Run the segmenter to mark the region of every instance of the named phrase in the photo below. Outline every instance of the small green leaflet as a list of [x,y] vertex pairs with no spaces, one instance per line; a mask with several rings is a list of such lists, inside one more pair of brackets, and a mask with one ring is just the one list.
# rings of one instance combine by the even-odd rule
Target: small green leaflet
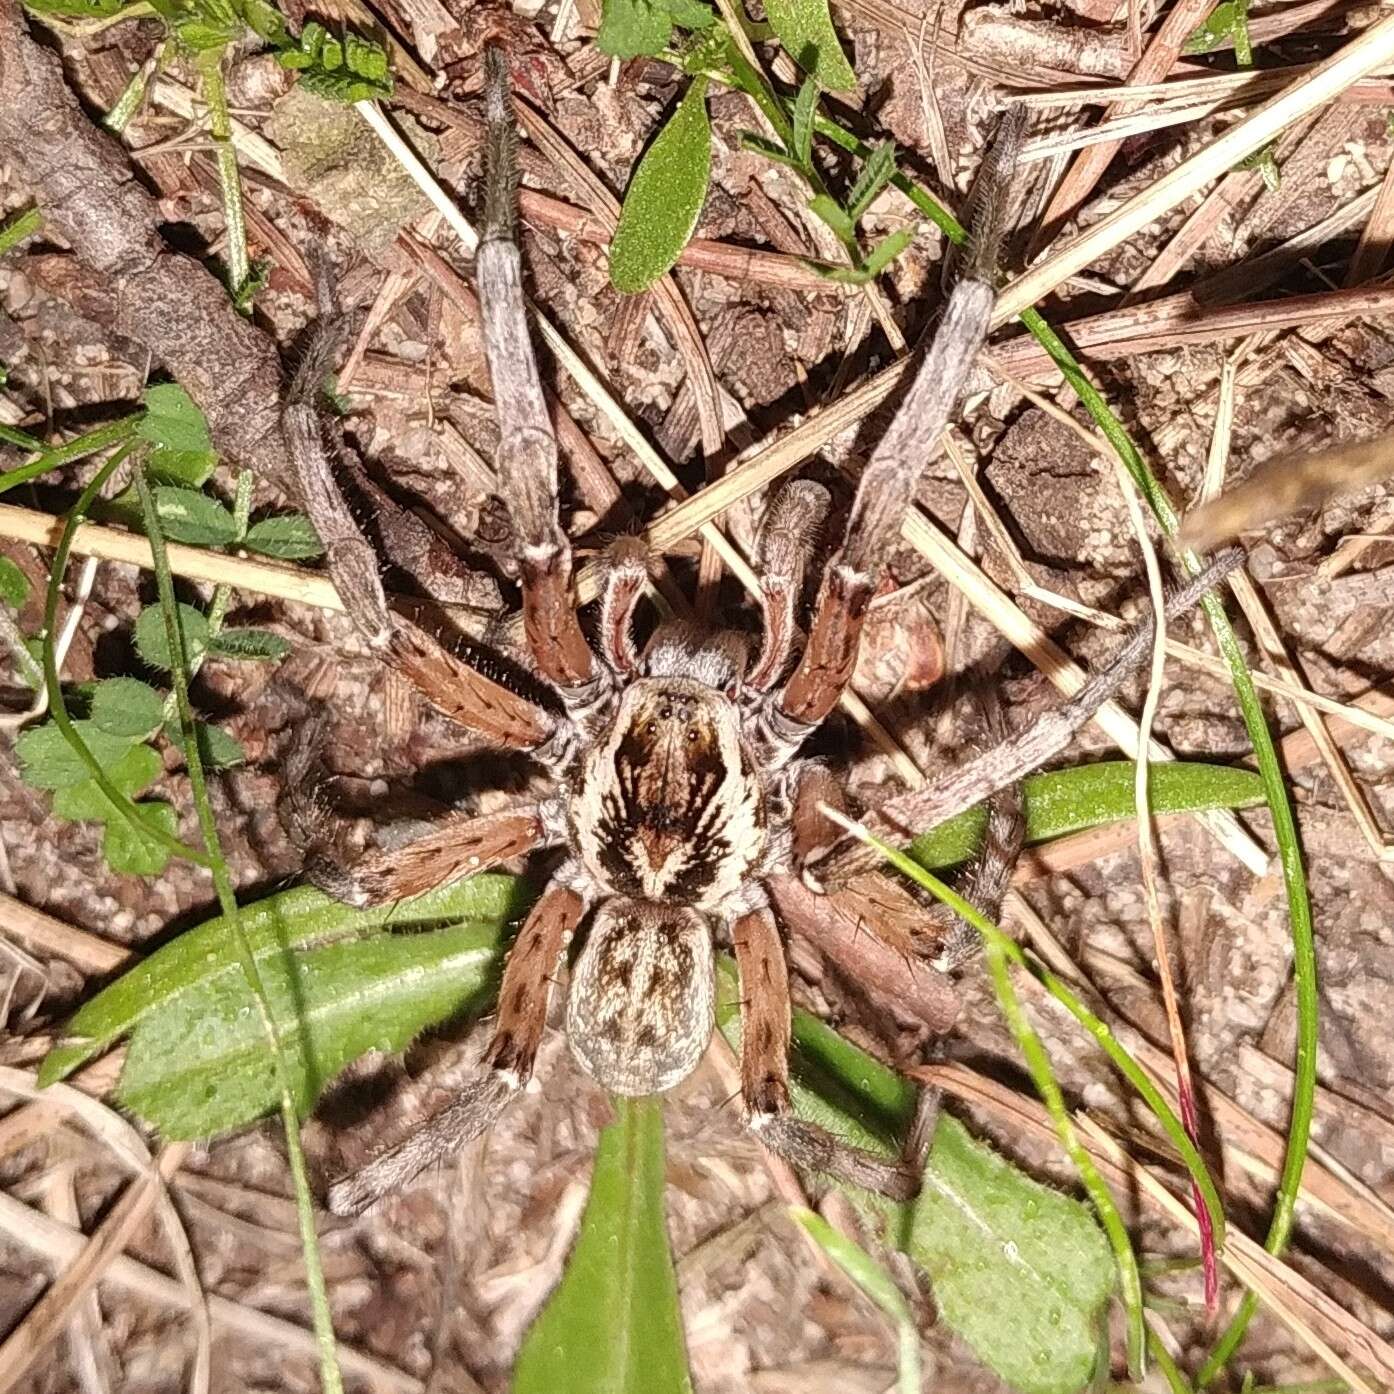
[[[197,720],[193,724],[200,757],[206,768],[228,768],[244,763],[246,758],[245,752],[240,742],[221,727]],[[165,733],[170,742],[181,754],[185,752],[185,743],[179,723],[172,721],[165,724]]]
[[644,290],[673,266],[692,235],[706,199],[710,174],[711,132],[705,101],[707,78],[694,77],[685,95],[640,162],[629,185],[610,252],[611,283],[619,290],[632,293]]
[[766,11],[771,25],[786,51],[809,74],[815,77],[823,88],[834,91],[845,91],[857,88],[857,77],[843,51],[829,12],[828,0],[766,0]]
[[616,1120],[602,1132],[581,1229],[561,1282],[525,1338],[514,1366],[513,1394],[691,1394],[676,1283],[665,1224],[663,1114],[660,1098],[615,1099]]
[[91,702],[90,718],[93,724],[108,734],[134,741],[143,740],[157,730],[164,720],[164,697],[150,685],[134,678],[119,677],[104,680],[97,684]]
[[1203,23],[1189,35],[1182,51],[1186,55],[1197,55],[1207,53],[1218,47],[1231,37],[1234,32],[1237,8],[1232,0],[1222,0]]
[[160,486],[154,490],[157,511],[161,526],[167,537],[175,541],[197,545],[219,546],[233,542],[237,538],[238,528],[232,512],[221,502],[196,490],[182,487]]
[[657,56],[663,53],[670,41],[674,23],[686,29],[699,30],[711,26],[715,20],[714,12],[696,0],[604,0],[601,25],[596,37],[597,48],[615,58],[627,59],[642,55]]
[[18,565],[8,558],[0,556],[0,599],[12,607],[17,608],[23,605],[29,594],[30,583]]
[[[136,647],[142,658],[153,667],[169,672],[173,668],[164,613],[159,604],[151,604],[143,609],[137,619],[134,632]],[[182,633],[186,659],[191,664],[196,664],[208,647],[209,625],[204,614],[186,603],[178,602],[179,626]]]
[[804,81],[795,102],[792,115],[793,147],[790,153],[799,166],[810,168],[814,120],[820,94],[817,79],[809,75]]
[[[103,842],[103,857],[112,870],[123,874],[148,877],[158,875],[163,872],[172,854],[167,846],[155,840],[140,837],[125,817],[118,815],[106,820]],[[142,821],[172,836],[177,832],[177,821],[173,807],[165,801],[154,801],[136,805],[137,812]]]
[[24,0],[25,8],[38,15],[50,15],[62,18],[87,19],[109,18],[118,13],[125,7],[126,0]]
[[290,644],[282,637],[267,630],[248,627],[223,629],[209,639],[209,652],[220,657],[249,660],[280,660],[290,651]]
[[854,223],[860,220],[877,196],[887,185],[895,173],[895,148],[893,142],[885,142],[875,148],[863,164],[847,201],[847,211]]
[[197,487],[207,479],[217,460],[204,416],[184,389],[175,382],[148,387],[141,398],[147,413],[136,429],[136,435],[154,445],[147,462],[150,469],[162,478],[174,483]]
[[[157,752],[146,744],[132,744],[116,759],[103,765],[104,773],[119,792],[133,798],[145,790],[163,771],[163,765]],[[54,791],[53,812],[56,817],[72,821],[103,821],[114,815],[113,821],[124,821],[116,812],[104,792],[92,778],[86,779]]]
[[392,94],[392,82],[387,51],[382,46],[351,31],[346,31],[342,39],[334,37],[316,20],[305,23],[297,42],[288,44],[276,54],[283,67],[301,71],[301,84],[318,96],[347,104],[365,100],[385,99]]
[[[51,721],[22,732],[15,743],[25,781],[34,787],[49,790],[66,789],[89,780],[91,771],[73,749],[55,723]],[[72,722],[75,732],[105,770],[123,757],[132,743],[130,739],[110,735],[94,725],[89,719]]]
[[250,551],[285,560],[300,560],[313,558],[323,554],[323,546],[309,519],[302,514],[286,514],[269,517],[252,523],[241,541],[241,545]]

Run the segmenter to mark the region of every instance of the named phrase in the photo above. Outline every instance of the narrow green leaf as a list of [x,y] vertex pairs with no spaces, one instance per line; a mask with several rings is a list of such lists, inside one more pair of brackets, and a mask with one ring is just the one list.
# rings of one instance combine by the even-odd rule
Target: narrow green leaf
[[154,446],[148,460],[149,467],[162,478],[175,483],[196,487],[205,482],[216,462],[216,455],[203,414],[184,389],[175,382],[148,387],[142,397],[147,413],[136,428],[136,434]]
[[828,0],[767,0],[766,11],[769,21],[787,52],[808,73],[816,77],[824,88],[834,91],[853,90],[857,85],[857,77],[843,51],[829,12]]
[[611,283],[619,290],[632,293],[645,289],[672,267],[692,236],[705,201],[710,176],[711,134],[705,99],[708,80],[703,75],[693,79],[685,95],[640,162],[629,185],[610,252]]
[[854,267],[831,267],[811,261],[806,262],[828,280],[842,284],[861,285],[873,280],[881,271],[913,241],[916,231],[914,227],[907,227],[890,234],[875,246],[859,265]]
[[0,224],[0,256],[4,256],[18,244],[39,231],[43,221],[42,215],[38,209],[31,207],[17,212]]
[[[490,992],[501,949],[500,929],[496,926],[444,930],[414,935],[385,935],[288,954],[271,954],[258,963],[266,995],[283,1040],[291,1090],[298,1112],[306,1114],[328,1080],[369,1049],[398,1051],[427,1026],[464,1011],[480,1009]],[[281,1094],[275,1063],[267,1051],[265,1030],[245,981],[235,975],[216,975],[143,1016],[134,1029],[116,1092],[119,1102],[171,1138],[194,1139],[240,1127],[277,1108]]]
[[908,1304],[890,1276],[865,1250],[834,1228],[819,1215],[804,1207],[794,1206],[790,1211],[792,1217],[883,1312],[895,1324],[898,1341],[898,1394],[921,1394],[921,1365],[919,1353],[919,1331]]
[[24,0],[25,7],[34,13],[78,20],[108,18],[120,12],[125,6],[125,0]]
[[323,546],[310,520],[302,514],[286,514],[265,518],[253,523],[241,540],[241,545],[251,551],[285,560],[299,560],[317,557],[323,553]]
[[[15,743],[23,778],[34,788],[58,790],[81,784],[91,778],[91,772],[55,724],[49,722],[22,732]],[[125,755],[131,745],[130,739],[111,735],[97,727],[89,720],[79,720],[72,723],[79,737],[104,768],[113,765]]]
[[615,1100],[617,1118],[601,1135],[582,1227],[561,1282],[526,1336],[514,1369],[513,1394],[690,1394],[691,1388],[664,1214],[664,1158],[662,1104],[657,1098]]
[[[107,820],[103,843],[103,856],[112,870],[124,874],[147,877],[161,875],[172,855],[168,845],[153,838],[142,838],[124,817],[117,816]],[[173,837],[177,832],[177,822],[174,808],[163,800],[135,805],[141,821]]]
[[[291,951],[388,928],[414,930],[463,924],[497,928],[519,917],[527,908],[529,892],[520,878],[486,873],[393,905],[357,910],[340,904],[312,887],[298,887],[243,907],[239,916],[258,964]],[[40,1084],[57,1081],[131,1031],[148,1014],[176,1004],[185,993],[246,984],[231,924],[220,915],[178,936],[85,1003],[70,1021],[62,1041],[45,1059],[39,1071]]]
[[224,628],[209,638],[209,652],[220,657],[249,660],[278,660],[290,652],[290,643],[279,635],[267,630],[249,627]]
[[895,172],[895,145],[888,141],[877,146],[864,162],[847,201],[847,213],[855,224],[860,219],[877,196],[889,183]]
[[91,700],[90,717],[93,724],[108,734],[131,740],[143,740],[159,728],[164,718],[164,696],[145,682],[130,677],[120,677],[103,680],[97,684]]
[[795,102],[792,115],[794,142],[792,153],[796,161],[806,170],[811,164],[813,125],[820,92],[817,79],[810,75],[805,78]]
[[193,489],[162,485],[155,490],[156,505],[163,530],[168,537],[174,540],[195,545],[225,545],[235,540],[238,528],[231,511],[219,501]]
[[1211,13],[1204,23],[1192,32],[1186,41],[1182,51],[1187,56],[1209,53],[1234,34],[1236,7],[1232,0],[1223,0]]
[[[1131,761],[1107,761],[1028,777],[1023,783],[1028,842],[1040,842],[1106,823],[1130,819],[1135,815],[1134,766]],[[1149,804],[1155,814],[1250,808],[1264,803],[1264,789],[1261,775],[1241,768],[1206,763],[1179,761],[1153,764],[1149,777]],[[921,866],[934,870],[957,865],[972,856],[981,842],[988,814],[981,806],[958,815],[915,839],[906,850]]]
[[796,172],[802,176],[805,171],[796,158],[783,149],[777,142],[748,131],[740,131],[737,138],[740,149],[757,153]]
[[[73,821],[107,820],[115,815],[114,821],[125,821],[115,807],[108,796],[91,777],[55,791],[52,808],[55,817]],[[147,789],[163,773],[163,765],[158,752],[143,743],[130,746],[119,758],[105,765],[107,777],[119,792],[133,798]]]
[[30,593],[30,583],[18,565],[8,558],[0,556],[0,600],[15,608],[22,606]]
[[[159,604],[152,604],[143,609],[137,619],[134,632],[135,645],[142,658],[152,666],[169,672],[173,666],[163,612]],[[204,614],[191,606],[181,602],[178,605],[187,661],[195,666],[207,648],[209,633],[208,621]]]
[[855,226],[845,211],[836,201],[826,194],[818,194],[809,200],[809,208],[827,224],[844,244],[851,246],[855,243]]

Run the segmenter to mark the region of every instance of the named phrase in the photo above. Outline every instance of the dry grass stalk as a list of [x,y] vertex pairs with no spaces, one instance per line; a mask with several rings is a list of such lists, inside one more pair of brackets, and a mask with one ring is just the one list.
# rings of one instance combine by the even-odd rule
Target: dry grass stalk
[[1002,323],[1042,300],[1069,278],[1228,171],[1236,163],[1261,148],[1290,123],[1330,101],[1359,79],[1394,60],[1394,16],[1386,16],[1309,74],[1302,76],[1269,102],[1094,225],[1050,254],[1008,285],[999,298],[996,319]]

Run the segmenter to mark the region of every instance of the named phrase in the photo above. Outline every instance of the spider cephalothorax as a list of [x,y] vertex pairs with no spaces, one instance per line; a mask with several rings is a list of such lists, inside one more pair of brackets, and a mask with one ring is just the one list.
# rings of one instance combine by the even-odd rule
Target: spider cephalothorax
[[[560,861],[509,950],[496,1023],[477,1078],[450,1106],[329,1191],[333,1209],[354,1213],[488,1127],[531,1077],[559,966],[579,933],[564,1015],[573,1054],[587,1073],[615,1094],[638,1095],[668,1090],[694,1070],[714,1031],[715,948],[730,943],[741,976],[741,1092],[747,1119],[766,1145],[795,1162],[895,1196],[914,1190],[913,1170],[850,1147],[791,1114],[788,1076],[791,1001],[777,907],[832,958],[859,937],[888,946],[894,965],[949,966],[959,951],[907,896],[885,881],[850,914],[824,876],[838,833],[823,810],[842,796],[827,769],[800,754],[852,679],[864,616],[934,440],[953,408],[990,320],[994,295],[983,272],[960,279],[911,388],[859,481],[842,544],[829,559],[803,647],[795,617],[805,572],[830,500],[819,484],[788,483],[770,504],[757,545],[762,627],[758,652],[742,634],[665,621],[640,652],[633,632],[648,573],[642,545],[626,538],[610,549],[593,648],[570,596],[571,547],[558,519],[557,448],[529,338],[514,220],[516,170],[504,56],[487,47],[488,195],[475,272],[499,423],[498,484],[512,508],[526,642],[539,676],[556,690],[561,707],[541,705],[461,660],[409,620],[388,611],[373,556],[337,490],[314,408],[299,391],[285,411],[301,486],[347,609],[374,649],[448,717],[500,746],[534,752],[552,784],[541,797],[483,816],[455,815],[419,841],[316,879],[355,904],[388,903],[542,848],[558,849]],[[1086,718],[1102,695],[1057,724],[1053,746],[1000,747],[976,798],[1006,787]],[[990,826],[999,851],[976,886],[988,903],[1000,898],[1019,821],[1005,813]],[[941,1028],[954,1019],[948,985],[935,999]],[[385,531],[409,532],[415,520],[394,515]]]

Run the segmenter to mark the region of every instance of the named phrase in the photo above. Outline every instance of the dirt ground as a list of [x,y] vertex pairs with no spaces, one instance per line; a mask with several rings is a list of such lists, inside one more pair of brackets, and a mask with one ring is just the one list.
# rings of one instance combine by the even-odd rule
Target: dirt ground
[[[379,165],[370,141],[347,139],[329,174],[287,153],[303,123],[286,74],[253,53],[230,73],[233,108],[285,155],[281,180],[245,162],[252,248],[273,263],[253,320],[292,361],[313,307],[307,272],[316,248],[330,249],[348,302],[378,310],[341,379],[349,432],[379,476],[487,555],[507,530],[487,465],[496,439],[477,324],[404,247],[403,218],[462,273],[469,260]],[[378,1363],[354,1388],[503,1391],[521,1337],[559,1274],[580,1215],[594,1142],[609,1108],[550,1031],[534,1088],[455,1165],[360,1222],[324,1221],[324,1262],[339,1337]],[[1315,750],[1292,703],[1270,696],[1306,855],[1321,971],[1321,1090],[1313,1134],[1324,1170],[1300,1206],[1291,1268],[1383,1343],[1394,1339],[1394,861],[1361,834],[1330,763]],[[287,767],[313,718],[328,722],[324,757],[355,838],[408,836],[428,817],[526,786],[526,764],[481,752],[374,661],[341,614],[241,594],[233,614],[289,638],[293,653],[278,665],[209,663],[194,695],[246,745],[247,765],[216,781],[214,806],[240,894],[251,897],[295,882],[302,856],[283,825]],[[783,1212],[786,1198],[730,1103],[730,1081],[710,1061],[668,1100],[669,1218],[693,1371],[700,1394],[878,1394],[894,1381],[895,1335],[872,1307],[818,1263]],[[1285,895],[1277,860],[1259,877],[1197,819],[1164,820],[1160,837],[1162,911],[1173,936],[1189,1043],[1233,1223],[1263,1238],[1286,1124],[1296,1020]],[[973,510],[951,459],[932,461],[920,502],[1081,663],[1097,662],[1115,641],[1021,590],[1022,582],[1131,617],[1144,604],[1141,561],[1111,462],[1021,391],[1024,380],[1086,427],[1085,413],[1010,325],[993,342],[1013,381],[983,376],[953,437],[1017,557]],[[1178,501],[1194,498],[1214,448],[1219,403],[1232,404],[1226,478],[1237,479],[1279,452],[1385,433],[1394,419],[1394,342],[1384,321],[1335,313],[1154,346],[1142,339],[1083,359]],[[1228,205],[1179,266],[1166,262],[1196,198],[1072,278],[1043,308],[1056,325],[1183,290],[1208,307],[1339,292],[1360,243],[1368,277],[1384,271],[1390,226],[1359,199],[1386,184],[1392,137],[1380,97],[1335,103],[1279,138],[1279,189],[1240,169],[1224,179]],[[1004,98],[1116,80],[1131,68],[1124,14],[1101,2],[981,8],[851,0],[834,8],[862,85],[847,114],[859,132],[895,137],[915,175],[957,207]],[[222,1299],[212,1325],[213,1390],[308,1391],[318,1379],[311,1343],[246,1324],[259,1311],[309,1329],[290,1183],[277,1130],[266,1127],[192,1150],[169,1187],[203,1290]],[[867,296],[833,285],[681,268],[673,274],[720,387],[729,448],[778,438],[897,355]],[[1304,684],[1319,694],[1394,713],[1394,508],[1377,486],[1250,536],[1250,573]],[[152,356],[121,327],[120,287],[93,278],[60,240],[43,233],[0,262],[0,420],[65,431],[114,414],[139,393]],[[696,387],[660,299],[626,300],[609,287],[604,246],[524,209],[524,254],[536,303],[593,364],[692,492],[705,483]],[[953,675],[991,653],[1014,726],[1056,700],[1048,684],[914,551],[899,552],[857,685],[902,748],[927,772],[957,757]],[[571,207],[598,211],[626,178],[679,90],[671,68],[640,59],[611,71],[584,22],[591,4],[543,5],[514,16],[549,127],[590,172],[567,171],[537,139],[524,149],[525,185]],[[214,912],[208,878],[178,862],[150,882],[109,872],[98,828],[56,821],[0,741],[0,885],[13,899],[117,946],[148,947]],[[1134,833],[1080,839],[1065,870],[1032,869],[1014,923],[1156,1047],[1165,1073],[1167,1038]],[[189,1389],[198,1332],[169,1290],[105,1281],[9,1387],[53,1394]],[[826,255],[795,177],[738,142],[755,118],[741,95],[715,93],[713,181],[698,237],[786,255]],[[109,1141],[20,1102],[0,1126],[0,1177],[12,1202],[92,1231],[126,1175]],[[416,119],[435,139],[442,177],[472,209],[479,181],[478,14],[452,0],[400,0],[377,11],[421,59],[459,123],[417,100]],[[965,969],[960,1030],[931,1046],[795,947],[796,996],[890,1059],[932,1056],[1029,1089],[980,967]],[[671,505],[570,379],[548,372],[591,451],[569,453],[563,517],[581,560]],[[170,100],[156,97],[125,133],[169,239],[185,251],[216,256],[222,221],[209,151]],[[55,952],[0,955],[7,984],[0,1061],[31,1069],[65,1017],[103,976]],[[1226,681],[1173,659],[1155,731],[1177,756],[1245,762],[1248,740]],[[121,563],[100,564],[64,674],[71,682],[132,670],[130,623],[154,581]],[[1233,122],[1225,113],[1128,137],[1078,220],[1093,224]],[[56,45],[89,112],[106,110],[159,40],[158,25],[138,21]],[[1138,1120],[1100,1055],[1054,1007],[1030,1000],[1070,1099],[1137,1138]],[[880,282],[881,307],[912,347],[940,305],[941,237],[928,227]],[[17,1332],[51,1281],[10,1207],[0,1228],[0,1331]],[[1367,7],[1331,4],[1263,43],[1264,65],[1320,59],[1372,19]],[[1394,746],[1337,719],[1331,729],[1378,827],[1394,822]],[[1193,1270],[1158,1279],[1157,1323],[1185,1369],[1213,1336]],[[1263,1385],[1328,1376],[1308,1345],[1261,1314],[1239,1361]],[[922,1298],[927,1388],[981,1390],[995,1383]],[[843,720],[820,739],[866,804],[897,788],[893,761]],[[801,467],[848,497],[846,478],[884,429],[883,413],[860,419]],[[1072,1185],[1063,1160],[986,1109],[949,1105],[1035,1174]],[[1192,1240],[1135,1197],[1121,1196],[1145,1260],[1192,1254]],[[130,1260],[178,1275],[177,1225],[148,1220],[125,1245]],[[31,202],[22,152],[0,148],[0,211]],[[56,514],[70,503],[80,472],[5,500]],[[1022,209],[1008,269],[1023,267],[1046,192],[1040,179]],[[915,210],[892,189],[872,209],[870,233],[902,228]],[[162,788],[196,837],[186,779],[173,752]],[[1061,104],[1038,117],[1040,131],[1071,128],[1097,109]],[[48,553],[7,541],[2,552],[41,582]],[[760,496],[722,519],[737,542],[750,541]],[[1114,750],[1091,725],[1062,764]],[[690,591],[698,547],[683,542],[668,561]],[[750,604],[728,576],[718,606],[749,621]],[[1189,618],[1172,637],[1210,649],[1204,622]],[[312,1128],[317,1155],[363,1144]],[[1271,854],[1266,813],[1239,822]],[[7,908],[0,944],[29,942]],[[404,1073],[394,1059],[365,1066],[389,1083]],[[41,612],[31,599],[19,623],[35,633]],[[257,501],[284,499],[264,473]],[[359,1131],[381,1137],[390,1111]]]

